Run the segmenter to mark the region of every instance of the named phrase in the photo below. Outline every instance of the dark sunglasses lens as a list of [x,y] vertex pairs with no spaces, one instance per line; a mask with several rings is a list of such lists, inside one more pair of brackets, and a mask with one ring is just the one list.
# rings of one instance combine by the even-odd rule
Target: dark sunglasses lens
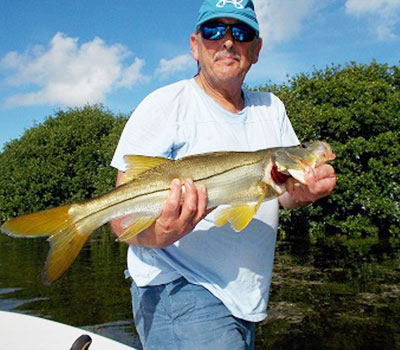
[[256,36],[256,32],[250,27],[245,24],[236,24],[232,26],[232,35],[234,39],[240,42],[249,42],[253,40]]
[[212,22],[210,23],[206,23],[201,26],[201,32],[204,39],[211,40],[219,40],[223,38],[226,34],[228,28],[231,28],[233,37],[236,41],[243,42],[249,42],[253,40],[257,35],[256,31],[249,26],[243,23],[237,23],[232,25],[228,25],[223,23],[218,23]]
[[219,24],[212,23],[208,24],[204,24],[201,28],[201,31],[203,38],[210,40],[218,40],[224,37],[226,33],[226,26],[222,24]]

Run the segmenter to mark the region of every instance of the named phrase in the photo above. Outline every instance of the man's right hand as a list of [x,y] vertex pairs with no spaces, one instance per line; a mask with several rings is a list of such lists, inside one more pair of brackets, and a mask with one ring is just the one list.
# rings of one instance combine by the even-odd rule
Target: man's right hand
[[[193,230],[193,229],[212,209],[207,210],[207,205],[208,199],[206,185],[200,184],[197,189],[192,179],[186,179],[184,184],[185,186],[185,197],[181,205],[182,191],[182,184],[177,178],[171,182],[169,196],[163,206],[162,212],[160,216],[154,224],[127,242],[127,243],[148,248],[163,248],[172,244]],[[116,235],[120,235],[127,229],[123,229],[121,223],[124,218],[114,220],[111,225]]]

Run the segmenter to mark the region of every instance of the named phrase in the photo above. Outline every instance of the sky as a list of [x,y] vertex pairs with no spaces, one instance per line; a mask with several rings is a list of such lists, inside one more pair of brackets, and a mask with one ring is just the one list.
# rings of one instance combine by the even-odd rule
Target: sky
[[[25,131],[41,122],[58,111],[90,104],[100,103],[116,114],[129,114],[147,94],[160,87],[193,76],[197,70],[195,62],[192,57],[189,42],[190,35],[194,30],[197,16],[202,0],[0,0],[0,151],[9,140],[21,137]],[[353,61],[368,64],[373,60],[391,65],[400,65],[400,0],[254,0],[263,40],[263,48],[258,63],[253,66],[246,79],[246,85],[253,87],[263,86],[267,83],[284,83],[290,77],[300,73],[309,73],[333,64],[342,65]],[[229,2],[242,0],[220,0]]]

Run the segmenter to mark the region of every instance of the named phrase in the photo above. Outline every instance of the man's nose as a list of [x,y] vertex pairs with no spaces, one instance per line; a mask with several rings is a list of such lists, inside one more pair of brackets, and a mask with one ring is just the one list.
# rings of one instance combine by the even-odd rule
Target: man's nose
[[224,41],[224,47],[229,50],[230,49],[233,47],[234,43],[234,38],[233,38],[231,29],[229,28],[226,33],[226,34],[223,39]]

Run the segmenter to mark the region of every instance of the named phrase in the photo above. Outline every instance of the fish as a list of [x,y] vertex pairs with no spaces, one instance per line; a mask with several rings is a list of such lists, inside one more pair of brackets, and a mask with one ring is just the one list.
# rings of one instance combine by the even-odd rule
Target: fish
[[[215,225],[220,226],[230,223],[233,230],[240,232],[247,226],[263,201],[270,200],[278,197],[286,191],[285,182],[291,177],[306,185],[305,173],[310,169],[335,159],[331,146],[323,141],[316,141],[297,146],[272,148],[249,152],[231,152],[227,151],[206,153],[189,156],[176,160],[138,155],[128,155],[124,157],[127,169],[122,178],[121,185],[103,195],[79,202],[16,217],[8,220],[0,228],[3,233],[13,237],[34,237],[47,236],[50,248],[42,274],[42,282],[48,285],[58,280],[72,264],[93,231],[99,227],[117,218],[129,216],[131,221],[129,227],[117,240],[126,242],[153,224],[161,214],[163,204],[167,198],[172,180],[178,178],[183,184],[185,179],[192,178],[195,185],[203,184],[207,186],[208,198],[208,209],[225,205],[215,216]],[[182,190],[182,201],[184,197],[184,184]]]

